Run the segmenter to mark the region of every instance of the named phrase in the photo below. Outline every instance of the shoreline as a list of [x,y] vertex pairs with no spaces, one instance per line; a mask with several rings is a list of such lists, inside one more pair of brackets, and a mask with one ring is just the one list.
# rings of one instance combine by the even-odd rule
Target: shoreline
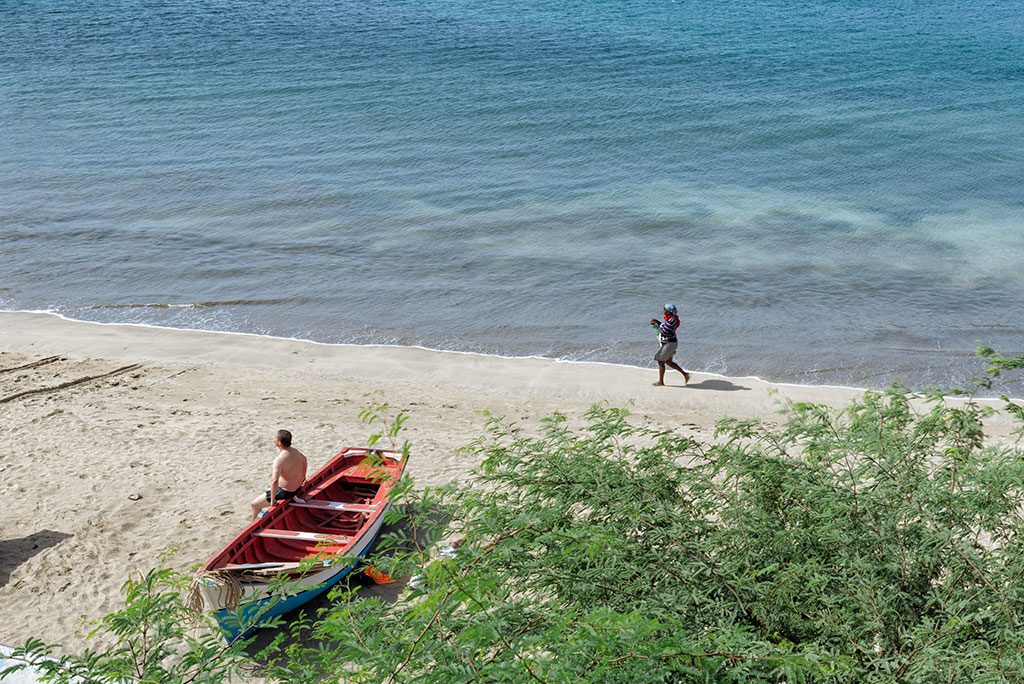
[[[181,332],[250,337],[262,339],[301,343],[318,346],[346,348],[391,349],[399,350],[408,349],[441,354],[463,355],[506,360],[540,360],[562,364],[591,365],[645,371],[656,370],[652,367],[604,361],[589,361],[553,358],[540,355],[515,356],[491,353],[434,348],[420,345],[374,344],[363,344],[339,342],[324,342],[306,338],[278,336],[236,331],[220,331],[197,328],[181,328],[145,323],[113,323],[81,320],[50,310],[12,310],[0,309],[0,320],[9,314],[26,314],[55,317],[68,323],[133,328],[141,328],[172,332]],[[797,388],[820,388],[859,392],[878,389],[851,385],[794,383],[768,379],[755,375],[728,375],[706,371],[696,371],[700,375],[719,379],[753,381],[776,387]],[[981,397],[988,400],[996,397]]]
[[[336,343],[252,333],[166,327],[142,323],[109,323],[77,320],[51,311],[0,311],[0,351],[63,353],[69,349],[92,356],[120,359],[179,362],[195,358],[180,351],[189,341],[203,348],[206,362],[239,365],[250,363],[280,369],[305,367],[278,359],[271,361],[273,351],[286,351],[295,356],[309,350],[310,364],[341,359],[350,370],[365,364],[398,362],[406,370],[418,363],[435,363],[450,379],[468,382],[478,390],[487,392],[489,383],[469,380],[469,369],[499,373],[501,378],[490,391],[498,391],[506,385],[511,389],[558,392],[562,379],[574,380],[564,389],[568,400],[575,393],[611,401],[610,393],[626,402],[649,395],[648,384],[635,381],[641,375],[656,377],[657,368],[598,361],[573,361],[540,356],[508,356],[468,351],[441,350],[420,346]],[[694,379],[686,388],[701,389],[706,382],[730,392],[729,386],[744,390],[755,389],[759,405],[765,402],[764,394],[785,390],[801,401],[818,401],[833,404],[838,393],[847,398],[865,392],[867,388],[839,385],[814,385],[768,381],[756,376],[730,376],[700,371],[690,371]],[[586,389],[584,375],[602,375],[595,385],[608,391]],[[667,389],[684,387],[672,370],[666,372]],[[534,371],[551,382],[520,381]],[[228,341],[238,341],[236,359],[227,349]],[[358,374],[375,379],[387,374],[363,371]],[[619,380],[629,377],[633,383],[606,382],[614,375]],[[765,415],[762,405],[752,415]],[[744,403],[737,408],[745,417]],[[51,337],[63,340],[52,344]],[[411,382],[423,379],[413,376]],[[77,337],[77,344],[68,341]]]
[[[817,386],[784,386],[746,378],[727,378],[696,372],[686,387],[676,372],[666,375],[667,387],[652,387],[657,371],[602,363],[502,357],[404,347],[338,345],[250,335],[74,321],[53,314],[0,312],[0,399],[8,448],[0,459],[0,480],[9,510],[0,542],[0,599],[8,610],[0,642],[17,645],[32,635],[76,651],[85,647],[86,624],[122,606],[120,587],[129,573],[165,566],[184,572],[208,559],[247,523],[251,497],[267,489],[275,429],[288,427],[315,470],[344,446],[360,446],[380,427],[360,421],[359,412],[387,402],[392,419],[400,411],[408,418],[398,439],[412,444],[408,472],[420,489],[463,479],[480,458],[465,447],[483,434],[487,415],[502,416],[534,435],[540,428],[540,419],[561,411],[574,427],[585,424],[585,412],[599,401],[629,409],[632,423],[712,442],[719,418],[757,419],[776,426],[784,399],[843,407],[862,390]],[[1001,413],[985,423],[989,441],[1011,443],[1013,422]],[[165,549],[177,549],[165,562]]]

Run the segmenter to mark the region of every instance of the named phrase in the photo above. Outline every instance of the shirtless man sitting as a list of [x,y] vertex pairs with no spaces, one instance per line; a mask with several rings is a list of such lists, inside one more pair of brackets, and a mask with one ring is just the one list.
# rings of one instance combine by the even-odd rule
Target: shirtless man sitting
[[301,452],[291,446],[292,436],[290,432],[282,429],[276,433],[275,444],[281,451],[273,462],[270,488],[264,496],[257,497],[251,504],[253,521],[262,509],[274,506],[278,501],[292,498],[296,496],[305,480],[307,471],[307,459]]

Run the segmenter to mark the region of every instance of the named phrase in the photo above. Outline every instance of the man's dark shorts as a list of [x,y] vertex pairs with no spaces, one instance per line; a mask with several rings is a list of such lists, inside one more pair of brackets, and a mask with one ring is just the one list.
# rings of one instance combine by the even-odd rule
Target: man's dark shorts
[[[278,501],[290,499],[296,496],[300,490],[290,491],[279,488],[276,493],[275,499]],[[271,492],[266,489],[266,500],[269,504],[271,500]]]

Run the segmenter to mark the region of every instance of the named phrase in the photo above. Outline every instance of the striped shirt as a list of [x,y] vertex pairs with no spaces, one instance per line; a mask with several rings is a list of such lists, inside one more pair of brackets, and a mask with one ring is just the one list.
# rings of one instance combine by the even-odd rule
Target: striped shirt
[[663,322],[658,329],[660,342],[663,344],[668,343],[673,343],[677,342],[676,331],[679,325],[679,319],[677,315],[666,315]]

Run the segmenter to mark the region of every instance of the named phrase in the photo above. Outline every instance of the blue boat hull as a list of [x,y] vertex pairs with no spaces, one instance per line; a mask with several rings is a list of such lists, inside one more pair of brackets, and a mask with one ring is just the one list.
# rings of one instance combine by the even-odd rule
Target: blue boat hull
[[353,571],[358,562],[350,559],[360,559],[365,557],[376,542],[380,528],[360,554],[346,556],[345,560],[349,561],[344,568],[338,568],[338,572],[313,588],[289,596],[271,595],[259,600],[243,604],[238,611],[217,610],[212,613],[224,633],[226,641],[230,643],[239,638],[245,638],[272,618],[289,612],[311,601],[324,593]]

